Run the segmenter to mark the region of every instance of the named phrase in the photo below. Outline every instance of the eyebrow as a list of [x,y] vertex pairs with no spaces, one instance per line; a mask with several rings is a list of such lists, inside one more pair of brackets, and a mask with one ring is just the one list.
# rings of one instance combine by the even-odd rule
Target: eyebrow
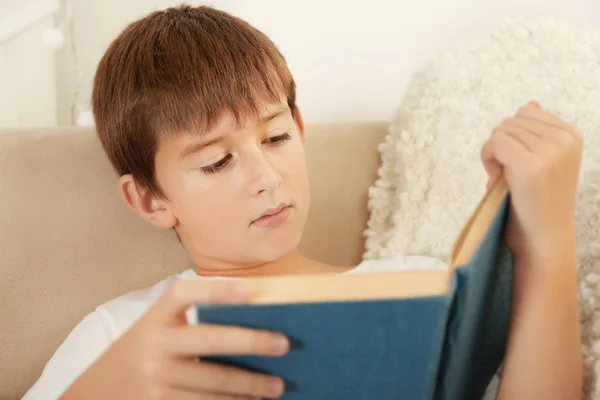
[[[208,134],[203,136],[198,141],[187,146],[182,150],[179,156],[180,159],[183,159],[207,146],[217,143],[223,139],[224,134],[216,135],[217,136]],[[276,118],[289,111],[289,107],[283,107],[263,116],[259,119],[259,123],[263,124],[267,123]]]

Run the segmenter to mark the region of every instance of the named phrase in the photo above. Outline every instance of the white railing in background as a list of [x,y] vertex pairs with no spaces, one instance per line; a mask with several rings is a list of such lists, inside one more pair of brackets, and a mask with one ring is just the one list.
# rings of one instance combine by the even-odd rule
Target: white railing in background
[[54,49],[44,44],[44,34],[54,28],[55,21],[54,14],[59,11],[61,4],[59,0],[0,0],[0,127],[43,126],[52,126],[57,124],[56,67],[56,54]]
[[37,23],[55,14],[60,8],[60,2],[57,0],[0,0],[0,44],[6,42]]

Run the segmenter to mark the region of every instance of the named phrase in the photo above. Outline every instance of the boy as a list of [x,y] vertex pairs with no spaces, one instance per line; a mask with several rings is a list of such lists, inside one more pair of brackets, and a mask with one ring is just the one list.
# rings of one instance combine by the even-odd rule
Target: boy
[[[146,290],[127,294],[100,306],[77,325],[46,366],[44,373],[24,398],[103,399],[210,399],[277,398],[284,390],[281,379],[199,361],[197,356],[220,354],[254,354],[277,357],[289,350],[288,339],[279,334],[236,327],[186,324],[185,310],[193,302],[236,302],[249,300],[242,280],[209,278],[312,273],[352,273],[410,266],[442,267],[437,260],[421,257],[397,257],[345,267],[330,266],[304,257],[297,249],[310,204],[303,145],[304,125],[295,100],[295,85],[284,59],[267,37],[243,21],[212,8],[183,6],[153,13],[127,27],[111,45],[99,64],[94,83],[93,104],[98,135],[108,156],[119,175],[119,190],[126,204],[143,219],[160,228],[174,229],[193,262],[193,267]],[[580,395],[581,361],[576,290],[574,207],[582,144],[580,132],[532,102],[497,127],[482,150],[482,159],[492,181],[503,173],[513,193],[507,240],[515,258],[515,288],[511,328],[498,399],[574,399]]]

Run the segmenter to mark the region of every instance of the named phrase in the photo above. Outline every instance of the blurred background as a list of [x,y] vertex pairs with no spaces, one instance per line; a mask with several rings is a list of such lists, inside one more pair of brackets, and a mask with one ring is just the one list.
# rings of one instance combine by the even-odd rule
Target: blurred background
[[[298,86],[298,101],[306,121],[387,120],[391,117],[414,70],[446,45],[457,40],[464,40],[506,17],[517,16],[551,17],[589,25],[600,25],[600,0],[441,0],[344,0],[295,1],[271,0],[239,0],[235,1],[188,1],[187,4],[208,4],[242,17],[271,37],[287,59]],[[0,127],[74,125],[89,125],[93,123],[89,109],[91,84],[97,63],[109,44],[128,23],[152,11],[182,3],[167,0],[0,0]]]

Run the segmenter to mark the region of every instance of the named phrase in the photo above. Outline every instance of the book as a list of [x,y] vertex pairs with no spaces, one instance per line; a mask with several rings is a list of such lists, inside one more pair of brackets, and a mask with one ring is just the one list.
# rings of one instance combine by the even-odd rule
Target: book
[[306,275],[250,278],[245,279],[252,294],[250,304],[196,304],[194,310],[199,323],[235,325],[281,332],[290,338],[291,346],[289,353],[281,357],[226,355],[206,357],[201,359],[282,377],[287,387],[282,399],[360,400],[364,399],[459,400],[480,399],[504,358],[508,333],[512,284],[512,256],[504,242],[510,195],[506,182],[502,177],[487,191],[460,231],[449,254],[447,271],[402,271],[349,274]]

